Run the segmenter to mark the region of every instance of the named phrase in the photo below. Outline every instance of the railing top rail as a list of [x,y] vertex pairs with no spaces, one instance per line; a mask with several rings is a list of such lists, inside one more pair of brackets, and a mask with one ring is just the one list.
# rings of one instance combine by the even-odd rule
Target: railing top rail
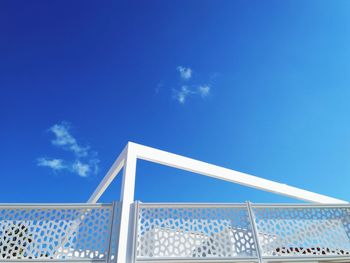
[[313,204],[307,203],[251,203],[252,208],[350,208],[350,204],[317,204],[311,203]]
[[175,257],[177,258],[171,257],[156,257],[151,259],[149,258],[143,258],[141,257],[137,258],[137,262],[197,262],[195,263],[202,262],[207,262],[205,263],[212,262],[247,262],[245,261],[252,262],[258,262],[258,258],[255,256],[248,257],[246,256],[238,256],[234,257],[224,257],[226,258],[220,257],[199,258],[179,257]]
[[113,205],[110,203],[98,203],[94,204],[84,203],[0,203],[0,209],[19,208],[90,208],[109,207]]
[[92,259],[88,258],[84,259],[85,258],[79,259],[51,259],[43,258],[45,259],[39,258],[35,259],[1,259],[1,262],[12,263],[18,263],[16,262],[24,263],[37,263],[41,262],[50,263],[95,263],[106,262],[106,259]]
[[[45,208],[49,209],[58,208],[88,208],[111,207],[113,203],[98,203],[94,204],[84,203],[0,203],[0,209],[19,208]],[[139,202],[139,207],[156,208],[199,208],[203,207],[218,208],[241,208],[246,207],[246,203],[186,203],[164,202],[155,202],[145,203]],[[350,208],[350,204],[331,204],[297,203],[251,203],[252,208]]]
[[[164,208],[168,207],[175,208],[188,208],[192,207],[194,208],[209,207],[213,207],[213,208],[217,207],[224,208],[224,207],[231,208],[237,207],[238,208],[246,207],[246,203],[186,203],[160,202],[144,203],[140,202],[139,205],[140,207],[157,208]],[[325,204],[303,203],[251,203],[252,208],[350,208],[350,204]]]
[[308,256],[264,256],[263,259],[268,262],[305,262],[309,261],[310,262],[314,261],[319,262],[319,261],[336,262],[349,262],[350,258],[350,256],[333,256],[321,255],[323,256],[315,255],[312,255]]
[[215,207],[222,208],[226,208],[224,207],[231,208],[242,208],[246,207],[246,203],[144,203],[140,202],[138,207],[157,208],[168,208],[166,207],[173,208],[193,208],[210,207],[217,208]]

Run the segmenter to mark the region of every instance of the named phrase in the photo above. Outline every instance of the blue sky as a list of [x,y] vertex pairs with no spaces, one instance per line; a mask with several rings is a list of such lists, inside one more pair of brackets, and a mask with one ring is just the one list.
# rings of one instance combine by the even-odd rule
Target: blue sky
[[[350,36],[350,1],[14,1],[0,2],[0,159],[1,181],[0,202],[85,202],[127,142],[132,141],[169,151],[343,199],[350,200]],[[136,199],[144,201],[169,201],[238,202],[249,200],[256,202],[288,202],[292,200],[282,197],[140,161],[138,165]],[[100,201],[119,200],[119,177]]]

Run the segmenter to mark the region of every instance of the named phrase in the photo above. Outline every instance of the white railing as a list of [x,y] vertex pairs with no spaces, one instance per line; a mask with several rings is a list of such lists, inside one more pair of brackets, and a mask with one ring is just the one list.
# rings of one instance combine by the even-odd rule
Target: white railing
[[59,261],[80,262],[85,261],[94,262],[102,261],[104,262],[111,261],[115,258],[116,248],[116,243],[111,242],[116,235],[118,222],[118,204],[37,204],[35,205],[9,204],[7,205],[0,205],[0,262],[11,261]]
[[[350,262],[350,205],[254,204],[248,203],[236,204],[144,203],[135,202],[131,209],[133,216],[127,233],[130,246],[127,263],[154,262],[255,262],[284,261],[341,261]],[[120,202],[111,204],[74,204],[0,205],[0,262],[30,261],[35,262],[97,262],[116,263],[120,229]]]
[[350,261],[350,206],[346,205],[275,205],[237,204],[148,204],[139,203],[137,207],[137,235],[134,247],[135,261],[247,261],[255,262],[278,261],[297,261],[345,260]]
[[[131,142],[128,142],[98,186],[87,201],[89,203],[96,203],[116,177],[120,174],[122,176],[120,198],[120,219],[119,234],[117,238],[118,248],[118,252],[115,260],[119,263],[128,263],[137,260],[147,260],[148,257],[153,260],[158,257],[146,255],[143,251],[140,255],[136,250],[134,227],[137,223],[137,220],[133,220],[134,214],[133,210],[136,176],[137,160],[141,160],[154,163],[205,176],[225,181],[230,183],[234,183],[268,192],[293,198],[307,202],[325,204],[349,204],[348,202],[340,199],[327,196],[289,185],[255,176],[183,156],[153,148]],[[261,248],[257,245],[256,249],[258,260],[262,262],[263,253]],[[205,259],[212,257],[218,253],[219,249],[215,248],[215,253],[210,251]],[[255,216],[251,208],[248,209],[249,217]],[[253,241],[258,242],[258,233],[251,232],[257,236]],[[176,259],[181,257],[172,255],[171,259]],[[237,253],[240,255],[240,259],[243,260],[242,253]],[[282,247],[278,249],[286,250],[287,247]],[[184,258],[189,261],[189,256]],[[219,259],[224,261],[224,256]],[[198,256],[194,259],[202,259]],[[316,246],[316,250],[320,247]],[[234,230],[239,232],[239,229]],[[199,252],[194,255],[199,255]]]

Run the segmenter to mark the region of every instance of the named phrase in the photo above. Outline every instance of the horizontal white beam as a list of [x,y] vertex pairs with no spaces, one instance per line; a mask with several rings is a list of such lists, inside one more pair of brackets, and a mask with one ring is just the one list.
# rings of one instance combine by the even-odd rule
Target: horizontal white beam
[[175,154],[134,143],[128,143],[134,147],[135,147],[137,158],[156,163],[203,175],[230,182],[235,183],[254,188],[290,197],[309,202],[325,204],[344,204],[349,202],[319,194],[291,186],[258,177],[244,173],[200,161]]
[[87,202],[88,203],[96,203],[99,199],[101,196],[112,182],[117,175],[123,167],[125,163],[126,153],[127,155],[127,149],[128,145],[127,145],[120,154],[107,173],[93,193]]

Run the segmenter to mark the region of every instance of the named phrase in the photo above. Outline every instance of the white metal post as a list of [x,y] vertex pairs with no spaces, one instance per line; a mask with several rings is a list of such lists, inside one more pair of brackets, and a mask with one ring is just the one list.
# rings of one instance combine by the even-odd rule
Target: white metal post
[[255,245],[256,252],[258,257],[259,263],[263,263],[264,262],[262,256],[262,249],[261,249],[259,237],[256,225],[255,219],[254,212],[249,201],[246,202],[246,203],[248,215],[251,226],[251,228]]
[[131,207],[134,201],[134,195],[136,172],[136,164],[137,158],[135,150],[135,147],[133,147],[133,143],[128,143],[126,151],[126,155],[123,173],[122,186],[120,199],[121,203],[120,227],[118,240],[118,244],[117,263],[129,263],[131,259],[130,250],[132,243],[131,237],[129,236],[130,222],[132,218],[132,212]]

